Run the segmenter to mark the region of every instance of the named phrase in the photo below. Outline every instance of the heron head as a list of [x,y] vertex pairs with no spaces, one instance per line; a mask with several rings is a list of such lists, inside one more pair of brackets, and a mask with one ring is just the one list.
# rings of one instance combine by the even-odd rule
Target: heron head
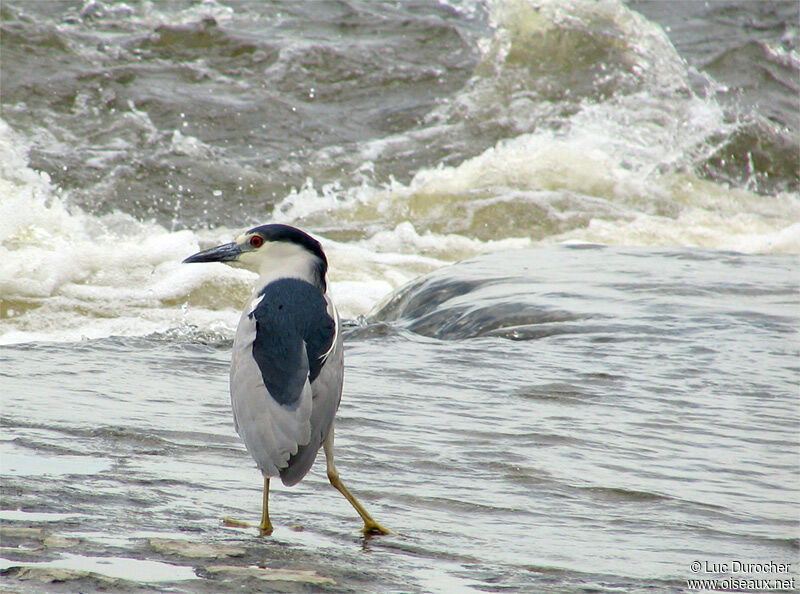
[[244,268],[258,273],[262,276],[277,276],[279,272],[284,276],[303,278],[320,286],[324,292],[327,267],[327,259],[318,241],[299,229],[288,225],[276,224],[269,224],[250,229],[231,242],[201,251],[185,259],[183,263],[220,262],[236,267]]

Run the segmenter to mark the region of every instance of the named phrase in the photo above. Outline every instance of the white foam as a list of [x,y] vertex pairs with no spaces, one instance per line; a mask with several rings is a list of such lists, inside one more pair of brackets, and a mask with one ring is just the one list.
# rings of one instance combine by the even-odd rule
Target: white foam
[[[749,252],[800,252],[794,226],[800,219],[800,201],[796,195],[768,196],[700,179],[692,169],[718,149],[719,138],[729,138],[741,124],[730,120],[713,97],[698,97],[688,91],[688,69],[662,30],[616,0],[593,3],[547,0],[543,2],[495,2],[490,8],[497,30],[483,58],[488,63],[453,101],[446,103],[427,119],[458,126],[456,115],[465,111],[475,118],[507,118],[524,127],[528,112],[548,102],[517,104],[508,99],[503,76],[509,76],[506,56],[524,51],[529,35],[541,35],[552,29],[579,30],[595,28],[593,35],[612,35],[628,52],[637,82],[633,89],[602,100],[584,98],[571,115],[558,117],[558,127],[543,127],[502,141],[456,166],[421,169],[407,186],[395,181],[385,188],[360,187],[345,191],[329,186],[317,192],[310,183],[286,198],[276,209],[287,222],[314,223],[335,218],[383,227],[361,244],[377,251],[416,252],[447,262],[487,250],[511,248],[512,244],[496,244],[516,238],[515,248],[537,239],[549,243],[561,241],[601,242],[618,245],[693,246]],[[376,160],[438,127],[432,124],[424,129],[374,141],[362,147],[362,157]],[[603,22],[611,29],[598,33]]]
[[594,218],[587,228],[550,238],[550,242],[576,241],[614,245],[661,246],[670,245],[698,247],[734,251],[742,253],[797,253],[800,249],[800,222],[786,222],[782,224],[769,224],[748,213],[730,214],[699,209],[683,211],[677,218],[650,216],[639,216],[630,222],[608,221]]
[[[0,119],[0,244],[0,296],[5,306],[5,317],[0,318],[0,344],[34,340],[78,340],[112,335],[138,335],[167,330],[185,324],[208,324],[212,315],[205,310],[185,312],[177,305],[205,283],[241,285],[247,282],[240,272],[222,267],[209,267],[205,270],[180,265],[181,259],[199,249],[198,236],[188,231],[170,232],[155,223],[142,223],[125,214],[117,213],[96,217],[68,205],[67,200],[46,176],[27,168],[25,156],[27,145]],[[225,322],[235,326],[232,316],[223,316]]]
[[81,17],[91,16],[93,20],[107,19],[117,22],[124,18],[134,23],[153,27],[164,24],[171,25],[196,23],[205,18],[213,18],[218,21],[223,22],[228,21],[234,17],[235,13],[233,8],[215,0],[202,0],[193,2],[186,7],[175,11],[170,10],[172,7],[164,3],[152,2],[132,3],[103,1],[99,0],[86,0],[80,12]]
[[[6,126],[0,128],[0,149],[4,150],[0,180],[4,198],[0,204],[0,295],[6,306],[5,317],[0,318],[0,344],[36,341],[74,341],[112,336],[136,336],[179,329],[208,331],[230,337],[238,321],[240,308],[251,290],[253,274],[219,264],[183,265],[180,260],[205,246],[230,240],[239,230],[218,229],[212,232],[169,231],[157,224],[140,222],[121,212],[97,217],[66,205],[68,201],[48,179],[28,168],[22,156],[28,147]],[[409,224],[399,229],[405,254],[375,249],[376,239],[363,245],[325,241],[332,262],[331,289],[345,318],[366,313],[388,292],[418,275],[443,265],[445,261],[416,253],[415,240],[435,243],[435,239],[416,236]]]
[[[729,137],[738,124],[727,120],[714,98],[699,98],[686,91],[687,68],[660,29],[616,0],[593,2],[546,0],[534,3],[509,0],[488,5],[495,28],[476,74],[458,95],[434,109],[420,129],[378,139],[359,147],[363,171],[370,172],[375,161],[466,125],[468,120],[508,122],[511,129],[532,130],[501,141],[457,165],[423,168],[406,184],[391,180],[381,188],[366,183],[346,189],[336,183],[316,187],[312,179],[280,201],[271,218],[310,229],[330,227],[352,231],[352,239],[337,241],[321,237],[330,262],[330,287],[344,318],[367,313],[391,291],[431,270],[484,252],[525,247],[541,242],[587,242],[620,245],[691,246],[747,252],[800,252],[800,199],[795,195],[764,196],[699,179],[691,167],[716,149],[714,138]],[[28,167],[28,142],[0,123],[0,344],[44,340],[71,341],[115,335],[132,336],[173,330],[231,335],[252,285],[252,274],[220,265],[181,265],[181,259],[203,247],[230,240],[240,229],[176,231],[117,212],[98,217],[75,207],[47,176]],[[509,93],[508,84],[529,44],[557,29],[584,31],[621,45],[631,65],[632,88],[607,98],[584,97],[563,114],[531,92]],[[169,16],[151,3],[135,7],[128,18],[150,23],[195,22],[204,16],[232,18],[233,10],[217,1],[204,1]],[[169,149],[198,159],[210,158],[211,147],[175,129]],[[132,106],[122,115],[146,135],[159,134],[148,115]],[[559,125],[528,125],[540,120]]]
[[170,145],[170,150],[175,153],[197,158],[208,158],[214,153],[211,147],[194,136],[183,134],[176,128],[172,135]]

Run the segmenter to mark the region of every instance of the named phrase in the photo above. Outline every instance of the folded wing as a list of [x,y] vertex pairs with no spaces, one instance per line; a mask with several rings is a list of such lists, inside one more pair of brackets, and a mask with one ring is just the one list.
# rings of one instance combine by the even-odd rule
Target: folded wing
[[327,313],[328,303],[324,295],[314,285],[298,279],[281,279],[270,283],[257,293],[242,317],[234,340],[231,370],[231,397],[236,428],[261,471],[267,476],[281,475],[300,448],[309,444],[316,433],[313,429],[313,383],[322,373],[321,357],[335,344],[335,322]]

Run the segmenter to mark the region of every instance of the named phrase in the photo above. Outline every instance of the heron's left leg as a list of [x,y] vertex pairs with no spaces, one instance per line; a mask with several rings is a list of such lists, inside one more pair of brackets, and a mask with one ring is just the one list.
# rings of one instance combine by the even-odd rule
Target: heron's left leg
[[333,447],[334,441],[334,431],[332,426],[330,431],[323,444],[326,459],[327,473],[330,482],[336,489],[340,491],[356,510],[364,522],[364,526],[362,530],[364,534],[394,534],[394,533],[378,524],[344,485],[340,479],[334,463]]

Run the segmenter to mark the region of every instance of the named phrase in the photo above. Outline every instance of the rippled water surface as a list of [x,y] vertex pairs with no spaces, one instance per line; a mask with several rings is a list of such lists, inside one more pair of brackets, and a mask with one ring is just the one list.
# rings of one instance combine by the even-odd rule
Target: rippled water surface
[[[227,397],[228,341],[211,343],[167,336],[8,347],[4,350],[4,498],[8,530],[5,565],[61,559],[63,550],[94,559],[98,555],[177,565],[175,574],[99,567],[103,574],[140,580],[189,580],[177,589],[232,587],[242,581],[259,582],[226,569],[209,574],[210,565],[309,569],[335,582],[333,589],[383,591],[609,588],[671,590],[679,587],[693,559],[766,559],[794,563],[798,555],[797,502],[796,284],[786,277],[794,258],[684,251],[618,250],[596,247],[535,249],[484,257],[443,270],[415,284],[367,321],[350,327],[346,338],[347,381],[337,424],[338,455],[343,476],[382,522],[399,535],[362,540],[354,511],[328,484],[320,464],[297,489],[274,488],[271,511],[277,528],[272,539],[219,525],[224,515],[257,521],[261,487],[254,465],[233,432]],[[16,535],[18,525],[33,525],[62,540],[32,552],[45,533]],[[196,557],[182,552],[173,541],[210,546]]]
[[[797,388],[800,229],[797,2],[708,2],[517,0],[253,2],[240,0],[6,1],[0,7],[0,421],[0,589],[17,592],[173,591],[516,592],[676,592],[692,577],[745,577],[744,572],[693,573],[692,563],[786,563],[790,570],[757,578],[800,578],[800,395]],[[254,277],[221,265],[182,266],[185,256],[270,220],[301,226],[320,238],[330,262],[330,289],[346,322],[346,381],[336,425],[337,462],[342,478],[393,536],[362,538],[356,513],[328,483],[320,461],[298,487],[271,489],[272,538],[220,524],[222,516],[259,520],[261,479],[232,426],[227,381],[232,335]]]

